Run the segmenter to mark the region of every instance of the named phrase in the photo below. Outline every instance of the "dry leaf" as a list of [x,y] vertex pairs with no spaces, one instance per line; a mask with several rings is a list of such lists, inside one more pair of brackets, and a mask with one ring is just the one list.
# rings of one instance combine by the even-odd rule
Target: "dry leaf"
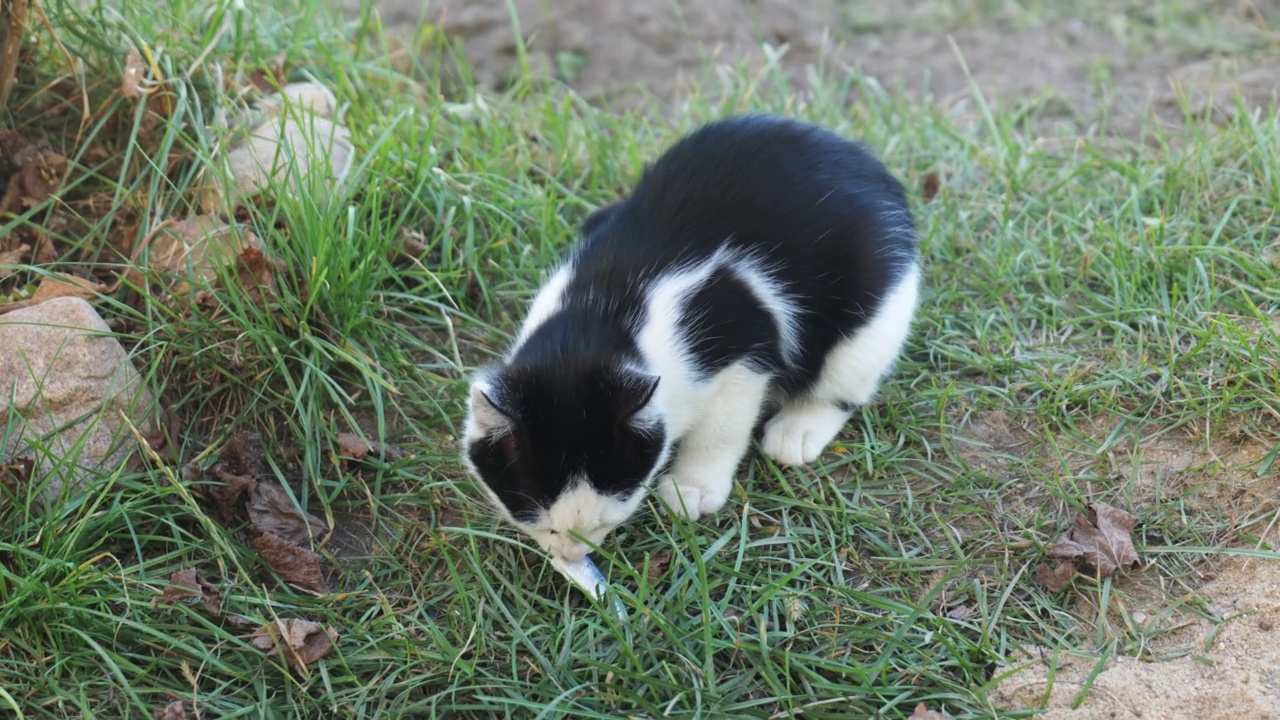
[[[0,251],[0,266],[14,266],[26,264],[23,261],[31,249],[29,245],[22,244],[15,248],[5,251]],[[0,280],[16,271],[16,268],[10,267],[0,267]]]
[[156,707],[153,713],[154,720],[187,720],[188,716],[185,711],[184,703],[178,699],[162,707]]
[[222,596],[219,590],[211,583],[199,577],[195,568],[188,568],[174,573],[169,577],[170,587],[166,588],[161,597],[152,601],[153,610],[159,603],[172,604],[193,597],[201,597],[206,610],[210,615],[219,616],[221,610]]
[[267,68],[259,68],[252,73],[249,78],[249,84],[259,92],[263,93],[274,92],[283,86],[286,78],[285,71],[285,66],[287,58],[286,52],[282,50],[276,56],[272,58]]
[[393,262],[418,259],[427,254],[429,249],[425,241],[425,236],[420,232],[402,228],[398,238],[388,253],[388,259]]
[[253,540],[252,544],[272,569],[286,582],[308,591],[322,595],[330,592],[320,569],[320,555],[312,551],[289,542],[267,531]]
[[20,174],[14,174],[10,179],[3,195],[0,199],[0,216],[17,211],[21,208],[22,182],[22,178]]
[[907,720],[951,720],[950,716],[944,712],[929,710],[923,701],[916,706],[913,713]]
[[327,532],[327,525],[320,519],[311,514],[300,511],[284,488],[276,481],[259,481],[253,490],[248,509],[252,530],[256,533],[270,533],[287,542],[301,546],[309,546],[312,540],[323,537]]
[[145,93],[143,89],[147,65],[141,54],[136,50],[131,50],[126,59],[121,85],[121,93],[125,98],[136,99],[142,97]]
[[927,203],[932,201],[938,195],[940,188],[940,178],[938,172],[934,171],[930,171],[923,176],[921,180],[921,195],[923,202]]
[[179,452],[178,439],[181,433],[183,425],[181,417],[166,405],[161,408],[159,427],[152,433],[144,437],[145,442],[157,456],[167,453],[171,462],[177,463],[179,459]]
[[225,525],[234,525],[244,517],[245,499],[251,496],[257,483],[253,478],[243,475],[235,475],[217,466],[209,471],[222,483],[208,488],[207,493],[214,503],[219,520]]
[[260,438],[256,433],[236,429],[231,435],[221,449],[219,455],[219,465],[231,474],[247,476],[255,480],[265,478],[268,474],[263,457]]
[[669,551],[659,551],[653,553],[650,557],[650,562],[647,576],[650,584],[654,583],[664,574],[669,566],[671,556]]
[[1051,592],[1059,592],[1071,584],[1077,567],[1072,560],[1065,560],[1052,569],[1047,565],[1037,565],[1035,572],[1036,579]]
[[316,662],[327,654],[340,637],[332,627],[324,627],[317,623],[310,621],[293,619],[279,619],[256,630],[251,636],[251,641],[254,646],[268,654],[276,653],[282,656],[290,667],[301,669]]
[[42,277],[40,284],[29,299],[0,304],[0,314],[36,305],[48,300],[61,297],[76,297],[87,300],[93,299],[97,295],[107,292],[108,286],[65,273],[56,272]]
[[405,458],[406,454],[398,448],[392,445],[376,441],[370,441],[355,433],[344,433],[337,433],[338,454],[342,456],[357,459],[363,459],[372,453],[388,462],[396,462]]
[[30,481],[35,465],[34,460],[29,457],[20,457],[4,462],[0,462],[0,483],[8,492],[16,494],[20,487],[26,486]]
[[1047,548],[1048,557],[1075,560],[1080,571],[1101,577],[1110,576],[1120,569],[1135,567],[1141,563],[1130,534],[1137,520],[1133,515],[1104,503],[1095,503],[1090,506],[1092,518],[1077,514],[1072,528],[1065,534],[1062,541]]

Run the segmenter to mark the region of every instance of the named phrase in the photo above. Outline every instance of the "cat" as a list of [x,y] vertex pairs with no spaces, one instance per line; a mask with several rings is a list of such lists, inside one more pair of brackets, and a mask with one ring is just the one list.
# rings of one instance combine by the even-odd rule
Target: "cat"
[[764,418],[762,450],[780,465],[811,465],[841,430],[853,412],[871,400],[903,349],[916,310],[920,275],[918,240],[903,186],[865,146],[812,124],[784,117],[750,114],[713,121],[684,136],[644,170],[631,195],[595,211],[583,222],[580,241],[536,295],[506,357],[472,377],[463,442],[463,463],[500,514],[556,558],[576,563],[637,511],[650,491],[678,514],[695,520],[725,506],[738,468]]

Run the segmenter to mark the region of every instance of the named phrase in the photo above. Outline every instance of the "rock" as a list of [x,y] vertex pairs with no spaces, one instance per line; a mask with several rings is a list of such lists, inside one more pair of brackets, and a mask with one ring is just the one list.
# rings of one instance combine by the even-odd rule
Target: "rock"
[[218,218],[208,215],[201,215],[179,221],[157,233],[149,248],[149,264],[154,271],[180,278],[171,289],[173,293],[183,293],[187,288],[187,279],[203,285],[216,279],[218,269],[234,265],[245,250],[250,248],[265,251],[263,243],[247,228],[230,225]]
[[0,436],[5,456],[30,455],[40,469],[38,477],[46,480],[45,501],[52,501],[65,490],[77,490],[92,484],[101,476],[115,471],[136,440],[121,416],[125,414],[144,437],[158,428],[157,403],[119,342],[109,334],[108,326],[87,301],[74,297],[59,297],[0,316]]
[[226,155],[215,159],[199,190],[201,205],[205,213],[231,215],[239,205],[265,192],[282,193],[306,193],[320,197],[342,185],[353,162],[354,150],[347,127],[328,118],[335,112],[336,100],[328,88],[308,83],[286,85],[281,93],[262,99],[255,120],[242,119],[251,127]]

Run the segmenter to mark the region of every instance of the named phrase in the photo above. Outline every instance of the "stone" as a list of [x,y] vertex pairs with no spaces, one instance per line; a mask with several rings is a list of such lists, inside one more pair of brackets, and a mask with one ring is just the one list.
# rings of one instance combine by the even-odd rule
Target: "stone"
[[39,469],[32,482],[45,482],[44,499],[49,503],[65,492],[81,490],[115,471],[135,445],[137,440],[123,419],[127,416],[143,437],[159,428],[158,402],[102,318],[87,301],[76,297],[59,297],[0,316],[0,441],[5,457],[31,456]]
[[258,105],[257,112],[241,118],[239,123],[250,128],[235,140],[226,154],[215,158],[202,180],[198,193],[203,211],[208,214],[232,215],[238,207],[265,193],[325,196],[344,185],[353,163],[355,151],[349,129],[330,118],[336,110],[336,100],[329,89],[309,83],[287,85],[281,92],[263,99]]

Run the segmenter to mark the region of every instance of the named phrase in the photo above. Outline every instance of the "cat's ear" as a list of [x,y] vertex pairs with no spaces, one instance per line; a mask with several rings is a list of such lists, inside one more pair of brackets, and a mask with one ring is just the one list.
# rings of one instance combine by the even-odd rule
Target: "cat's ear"
[[620,372],[617,381],[616,407],[619,422],[628,422],[648,407],[652,401],[661,378],[650,374],[627,369]]
[[513,412],[500,403],[501,397],[490,384],[477,381],[471,385],[470,401],[469,431],[479,436],[489,436],[509,431],[515,423],[515,416]]
[[607,223],[616,214],[620,207],[620,203],[613,203],[613,204],[605,206],[591,213],[583,223],[581,231],[583,235],[589,235]]

